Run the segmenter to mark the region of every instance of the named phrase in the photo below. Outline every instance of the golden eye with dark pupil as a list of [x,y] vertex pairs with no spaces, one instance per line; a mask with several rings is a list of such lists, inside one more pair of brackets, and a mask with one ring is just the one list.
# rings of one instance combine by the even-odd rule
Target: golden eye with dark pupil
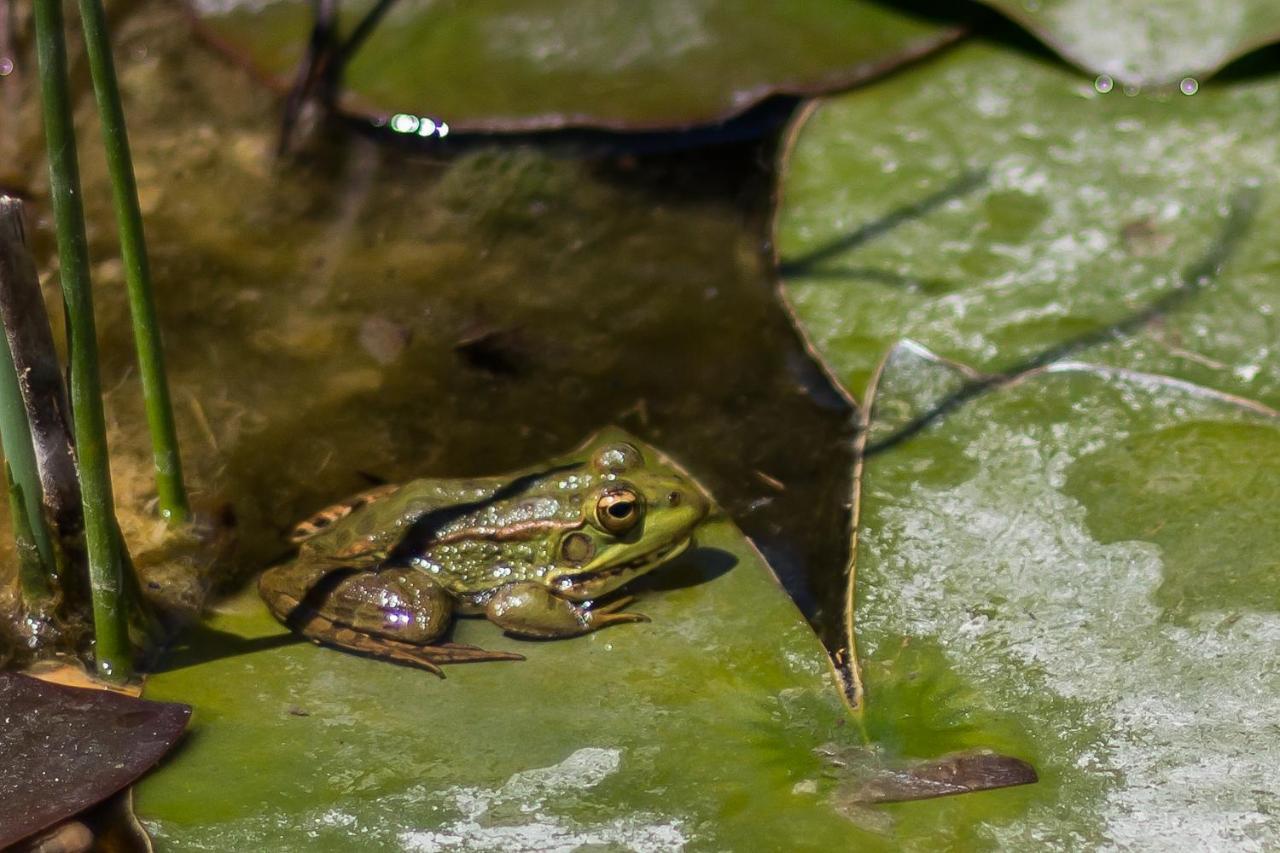
[[642,509],[641,499],[635,493],[628,490],[618,490],[605,493],[597,503],[596,510],[597,520],[602,528],[609,532],[617,534],[625,532],[633,527],[639,521]]

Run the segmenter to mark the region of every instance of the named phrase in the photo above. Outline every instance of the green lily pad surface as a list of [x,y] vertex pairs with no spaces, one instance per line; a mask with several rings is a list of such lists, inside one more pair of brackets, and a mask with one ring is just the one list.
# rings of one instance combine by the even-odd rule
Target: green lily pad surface
[[351,850],[571,850],[585,845],[634,850],[777,848],[789,847],[792,837],[823,848],[868,836],[825,804],[827,784],[814,748],[833,741],[854,741],[819,643],[756,553],[728,522],[712,522],[699,537],[700,548],[658,573],[634,606],[654,619],[648,624],[621,626],[574,640],[540,643],[511,640],[483,620],[463,620],[455,639],[526,654],[526,661],[449,667],[448,679],[295,641],[250,592],[226,602],[147,685],[148,698],[182,697],[196,708],[188,745],[137,789],[136,809],[165,850]]
[[[1269,659],[1280,630],[1280,565],[1271,517],[1280,491],[1280,364],[1276,359],[1279,252],[1272,237],[1280,156],[1258,117],[1280,109],[1280,86],[1261,80],[1202,86],[1195,92],[1129,96],[1011,47],[971,41],[928,64],[816,105],[797,121],[786,157],[775,233],[783,291],[798,325],[839,384],[870,407],[858,495],[859,527],[849,597],[869,733],[876,744],[905,753],[980,742],[1030,758],[1041,777],[1039,796],[1014,820],[956,819],[957,833],[939,832],[940,845],[999,848],[1262,849],[1280,843],[1276,806],[1280,679]],[[965,812],[969,799],[938,806]]]
[[[842,384],[857,395],[890,344],[911,337],[937,352],[990,372],[1016,369],[1052,349],[1091,344],[1087,358],[1173,376],[1280,405],[1280,320],[1280,246],[1265,227],[1280,215],[1280,152],[1264,116],[1280,113],[1280,85],[1273,80],[1204,86],[1194,96],[1105,93],[1067,68],[1004,47],[977,42],[960,46],[933,62],[819,104],[797,124],[786,165],[776,235],[785,292],[801,327]],[[1127,332],[1117,341],[1104,334],[1109,329]]]
[[1237,0],[1227,3],[1199,0],[1127,0],[1123,3],[1102,3],[1097,0],[981,0],[1025,26],[1071,62],[1092,73],[1109,76],[1122,83],[1137,85],[1176,83],[1186,77],[1203,79],[1242,54],[1280,39],[1280,6],[1265,0]]
[[[1016,718],[1034,740],[1034,761],[1049,795],[1015,821],[974,831],[983,844],[1001,848],[1264,849],[1279,843],[1280,713],[1274,651],[1280,627],[1280,550],[1272,518],[1280,493],[1280,419],[1265,407],[1169,378],[1083,363],[1060,363],[971,399],[917,435],[884,448],[905,420],[933,409],[969,377],[912,344],[894,349],[875,389],[871,447],[863,476],[857,614],[868,709],[901,693],[906,683],[931,683],[938,696],[964,695],[968,716],[960,718],[951,703],[937,703],[967,723]],[[925,743],[937,710],[897,722]]]
[[[867,0],[736,0],[497,0],[438,2],[403,0],[395,4],[352,58],[345,75],[344,108],[369,115],[421,114],[445,121],[451,129],[524,130],[585,126],[624,129],[680,127],[725,120],[773,94],[807,94],[847,87],[957,38],[959,29]],[[193,8],[215,43],[250,61],[266,78],[287,85],[306,47],[311,21],[311,4],[302,0],[194,0]],[[341,26],[349,32],[373,4],[365,0],[340,3]]]

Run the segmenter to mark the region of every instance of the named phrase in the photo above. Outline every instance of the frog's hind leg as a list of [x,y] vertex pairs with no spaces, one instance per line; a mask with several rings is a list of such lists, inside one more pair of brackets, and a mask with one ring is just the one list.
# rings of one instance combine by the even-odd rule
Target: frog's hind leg
[[420,572],[405,568],[355,570],[338,568],[322,579],[300,601],[275,586],[269,572],[262,579],[263,594],[278,617],[296,631],[318,643],[425,669],[441,676],[440,665],[476,661],[522,659],[519,655],[489,651],[457,643],[432,644],[446,631],[452,620],[453,602],[448,593]]
[[419,646],[385,638],[372,636],[334,622],[314,611],[309,611],[303,619],[290,621],[291,627],[317,644],[334,647],[342,650],[416,667],[444,677],[436,655],[432,654],[430,646]]
[[317,643],[379,659],[423,669],[443,678],[442,665],[503,660],[524,660],[520,654],[492,651],[468,644],[450,642],[427,645],[418,645],[384,637],[372,636],[333,622],[313,611],[295,629]]

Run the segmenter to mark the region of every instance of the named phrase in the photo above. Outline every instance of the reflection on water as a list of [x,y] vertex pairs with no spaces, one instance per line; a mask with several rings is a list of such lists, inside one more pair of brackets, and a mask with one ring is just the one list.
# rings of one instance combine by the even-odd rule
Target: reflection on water
[[422,117],[400,113],[392,116],[386,123],[391,130],[397,133],[414,135],[425,138],[434,136],[442,139],[448,136],[449,126],[447,122],[426,117]]

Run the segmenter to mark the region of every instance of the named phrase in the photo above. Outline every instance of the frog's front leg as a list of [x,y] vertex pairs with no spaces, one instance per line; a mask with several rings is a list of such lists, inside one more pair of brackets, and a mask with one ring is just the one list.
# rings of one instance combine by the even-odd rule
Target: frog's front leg
[[631,601],[629,597],[602,608],[586,608],[558,595],[546,587],[532,582],[515,582],[501,588],[487,601],[485,613],[488,619],[512,635],[537,639],[572,637],[587,633],[611,624],[650,621],[643,614],[615,612]]

